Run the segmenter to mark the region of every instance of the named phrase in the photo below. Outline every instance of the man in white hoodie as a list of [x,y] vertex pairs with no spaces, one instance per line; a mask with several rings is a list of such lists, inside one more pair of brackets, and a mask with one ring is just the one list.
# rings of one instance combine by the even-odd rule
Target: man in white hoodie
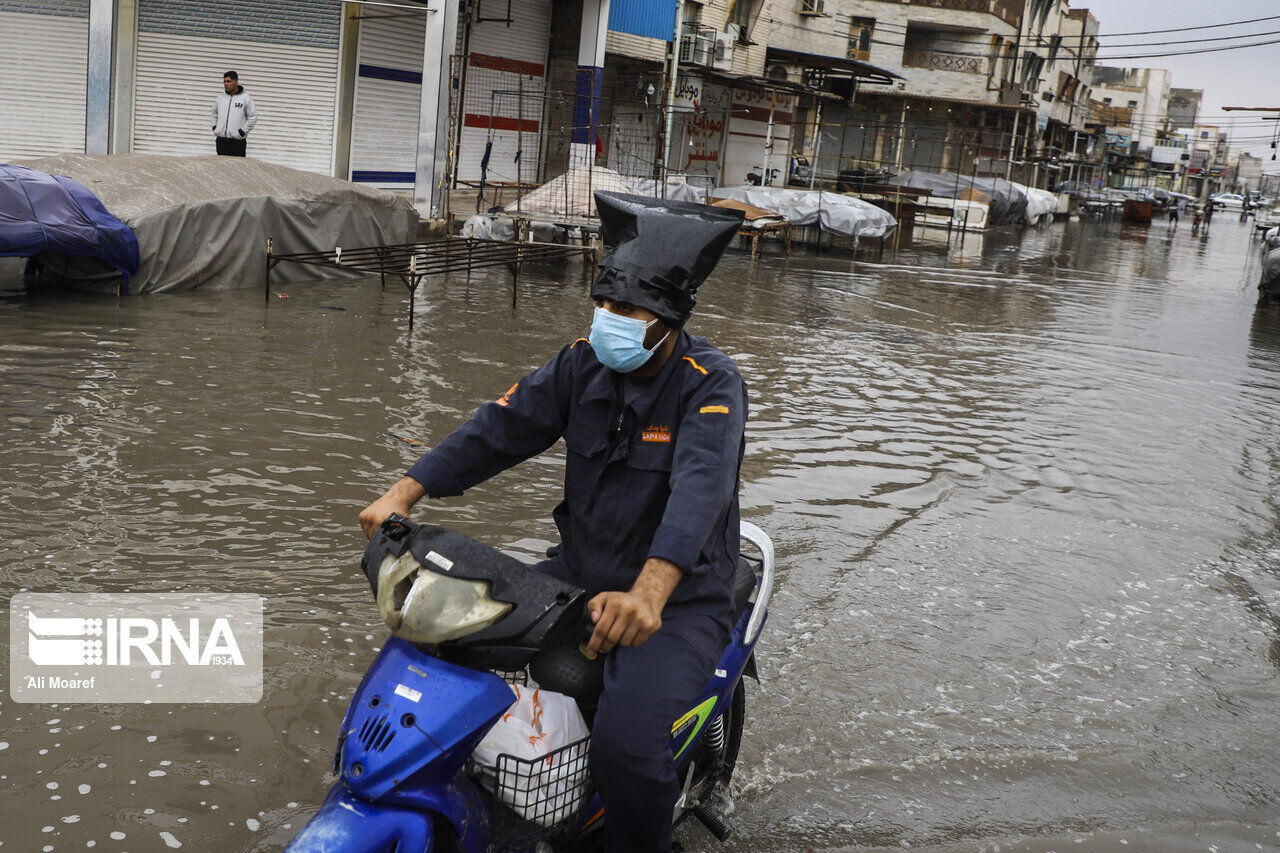
[[245,157],[248,133],[255,127],[257,119],[256,109],[252,98],[238,82],[238,73],[231,69],[223,74],[224,92],[218,96],[212,109],[212,129],[215,135],[216,152],[220,155]]

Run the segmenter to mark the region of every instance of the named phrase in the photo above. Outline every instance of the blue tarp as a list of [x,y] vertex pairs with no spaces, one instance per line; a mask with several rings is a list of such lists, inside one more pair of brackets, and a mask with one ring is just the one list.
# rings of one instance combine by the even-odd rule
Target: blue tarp
[[126,290],[129,278],[138,272],[140,261],[139,246],[134,232],[105,208],[96,195],[75,180],[12,164],[0,164],[0,257],[33,257],[47,250],[72,256],[98,259],[123,274]]

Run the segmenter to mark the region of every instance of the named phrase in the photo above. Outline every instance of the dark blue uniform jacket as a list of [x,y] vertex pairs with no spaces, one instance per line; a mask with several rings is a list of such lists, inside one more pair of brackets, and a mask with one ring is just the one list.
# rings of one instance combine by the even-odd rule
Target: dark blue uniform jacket
[[453,496],[544,450],[563,437],[567,447],[564,498],[553,513],[562,541],[543,570],[590,591],[629,590],[648,557],[665,558],[685,572],[668,603],[729,619],[731,582],[739,551],[738,485],[747,410],[747,392],[738,368],[730,358],[707,343],[682,331],[671,357],[649,387],[624,408],[620,375],[600,364],[585,338],[565,347],[550,362],[528,374],[499,399],[486,405],[407,471],[434,498]]

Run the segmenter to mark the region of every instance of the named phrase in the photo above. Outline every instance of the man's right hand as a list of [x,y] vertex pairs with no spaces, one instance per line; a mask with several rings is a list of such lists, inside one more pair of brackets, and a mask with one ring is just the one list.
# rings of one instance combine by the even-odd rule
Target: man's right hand
[[382,496],[373,502],[360,512],[359,517],[360,524],[367,538],[371,538],[385,519],[395,512],[406,517],[410,516],[412,508],[426,493],[421,484],[409,477],[403,477]]

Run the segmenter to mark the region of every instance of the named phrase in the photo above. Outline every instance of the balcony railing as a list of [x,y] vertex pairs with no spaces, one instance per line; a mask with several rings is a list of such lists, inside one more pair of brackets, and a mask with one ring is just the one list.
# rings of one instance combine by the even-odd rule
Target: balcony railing
[[987,71],[987,61],[986,57],[969,56],[918,49],[904,49],[902,66],[985,75]]
[[1023,3],[1018,0],[900,0],[906,4],[959,11],[985,13],[994,15],[1015,28],[1020,25]]

